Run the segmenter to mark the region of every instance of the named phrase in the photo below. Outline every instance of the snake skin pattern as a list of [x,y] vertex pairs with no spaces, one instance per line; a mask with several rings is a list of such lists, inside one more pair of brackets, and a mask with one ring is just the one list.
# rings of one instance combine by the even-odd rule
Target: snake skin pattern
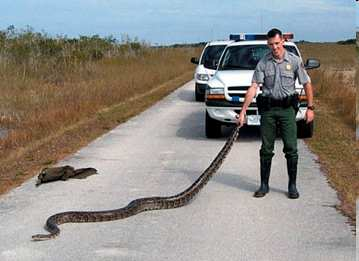
[[233,131],[223,147],[215,158],[208,167],[194,183],[182,192],[173,196],[163,197],[149,197],[136,199],[132,201],[125,207],[117,209],[100,211],[73,211],[58,213],[49,217],[46,222],[46,229],[50,234],[38,234],[32,236],[32,240],[37,241],[52,239],[59,235],[60,231],[58,225],[65,223],[99,222],[123,219],[137,214],[141,212],[152,210],[167,209],[181,207],[189,203],[207,183],[216,172],[222,164],[225,158],[231,149],[234,142],[237,139],[240,127],[238,125]]

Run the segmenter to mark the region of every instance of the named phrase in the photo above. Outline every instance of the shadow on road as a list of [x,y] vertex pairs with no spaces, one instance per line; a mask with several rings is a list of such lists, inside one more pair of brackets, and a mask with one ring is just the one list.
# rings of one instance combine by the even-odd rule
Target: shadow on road
[[[212,141],[221,140],[225,141],[230,135],[234,127],[235,126],[222,126],[222,137],[215,139],[208,139],[205,134],[205,113],[203,108],[203,111],[197,111],[190,114],[180,122],[180,126],[176,134],[177,136],[185,139],[200,140],[205,140]],[[260,138],[260,132],[259,127],[248,126],[244,126],[240,131],[239,138],[248,142],[251,141],[258,141]]]
[[[239,169],[238,174],[222,173],[220,169],[216,175],[212,178],[210,182],[214,182],[241,190],[246,191],[251,193],[251,195],[258,189],[260,182],[259,174],[255,173],[253,178],[241,175],[240,174],[241,170]],[[202,173],[192,171],[184,170],[180,173],[183,173],[188,176],[192,183],[198,179]],[[283,194],[287,193],[284,190],[272,187],[270,187],[270,191],[279,193]]]
[[183,101],[190,102],[192,102],[200,104],[202,103],[204,106],[204,103],[203,102],[199,102],[195,101],[194,91],[194,87],[193,86],[193,90],[190,90],[186,89],[182,90],[179,92],[178,93],[178,98]]
[[204,111],[197,111],[190,114],[181,121],[179,125],[180,126],[176,133],[176,136],[186,139],[199,140],[206,140],[205,131],[204,126],[205,120],[204,115]]
[[[199,102],[195,101],[194,94],[194,90],[186,89],[178,92],[178,98],[183,101],[191,103],[195,103],[200,109],[199,111],[195,111],[190,114],[180,122],[180,127],[175,135],[186,139],[199,140],[209,140],[207,141],[216,140],[221,140],[225,141],[230,135],[235,125],[229,126],[222,126],[222,137],[215,139],[208,139],[205,135],[205,106],[204,102]],[[260,137],[260,131],[258,127],[248,126],[244,126],[240,131],[240,139],[248,141],[257,141]]]
[[[259,174],[255,173],[256,177],[257,178],[250,178],[245,176],[241,176],[240,174],[241,170],[239,168],[238,173],[238,175],[222,173],[221,173],[220,169],[219,172],[213,179],[214,182],[218,182],[222,184],[250,192],[255,192],[258,188],[260,183],[260,179]],[[279,189],[271,187],[270,188],[271,191],[284,194],[286,191]]]

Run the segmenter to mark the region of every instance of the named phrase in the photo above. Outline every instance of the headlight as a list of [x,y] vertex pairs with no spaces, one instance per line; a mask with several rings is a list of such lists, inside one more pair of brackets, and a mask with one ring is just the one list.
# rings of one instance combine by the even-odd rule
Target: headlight
[[208,81],[209,80],[209,76],[206,74],[196,74],[196,76],[197,80],[204,81]]
[[213,95],[220,94],[224,94],[224,88],[208,88],[208,93],[211,94],[215,94]]
[[207,88],[206,93],[206,101],[209,100],[225,100],[224,92],[224,88]]

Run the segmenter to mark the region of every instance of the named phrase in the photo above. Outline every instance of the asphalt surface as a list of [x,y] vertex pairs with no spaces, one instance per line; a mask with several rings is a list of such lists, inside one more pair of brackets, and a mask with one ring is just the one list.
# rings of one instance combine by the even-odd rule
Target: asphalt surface
[[[309,260],[355,260],[355,238],[346,219],[333,208],[338,201],[335,191],[329,186],[314,156],[301,140],[299,144],[300,156],[298,184],[301,196],[297,201],[286,198],[287,177],[281,141],[277,141],[270,182],[271,191],[265,198],[259,199],[251,197],[258,186],[259,176],[259,133],[252,129],[243,130],[223,165],[192,203],[182,208],[145,212],[127,219],[100,223],[65,224],[60,226],[61,235],[53,240],[38,242],[31,241],[31,235],[46,232],[43,228],[48,216],[58,212],[73,210],[102,210],[122,207],[135,198],[151,196],[166,196],[176,194],[192,184],[211,162],[225,142],[227,136],[216,140],[206,140],[204,133],[204,105],[193,100],[193,81],[185,85],[146,111],[99,138],[58,165],[70,164],[77,168],[93,167],[98,169],[99,174],[80,180],[75,179],[45,184],[35,188],[35,178],[0,198],[0,260],[50,260],[54,261],[75,260],[196,260],[273,260],[278,261]],[[230,128],[225,129],[228,138]]]

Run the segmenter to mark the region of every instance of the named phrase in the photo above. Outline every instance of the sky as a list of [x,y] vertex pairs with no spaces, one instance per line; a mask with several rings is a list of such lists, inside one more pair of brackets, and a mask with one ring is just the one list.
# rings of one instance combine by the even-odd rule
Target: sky
[[88,36],[94,35],[107,36],[111,35],[120,40],[124,35],[154,44],[192,43],[223,39],[228,39],[229,34],[244,32],[265,32],[274,27],[278,28],[285,32],[293,32],[296,40],[321,41],[336,41],[355,38],[354,33],[358,24],[358,3],[353,0],[223,0],[150,0],[42,0],[0,0],[0,30],[4,30],[11,25],[21,29],[30,26],[36,31],[43,31],[52,36],[60,35],[69,37]]

